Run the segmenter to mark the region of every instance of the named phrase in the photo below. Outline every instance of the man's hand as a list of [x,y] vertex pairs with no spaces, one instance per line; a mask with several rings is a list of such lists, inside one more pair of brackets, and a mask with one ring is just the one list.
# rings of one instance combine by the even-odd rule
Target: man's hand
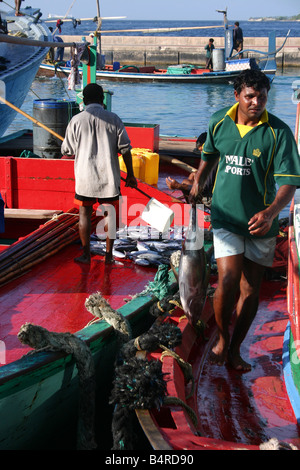
[[279,188],[274,201],[269,207],[262,211],[256,214],[249,220],[248,224],[248,228],[251,235],[262,236],[267,234],[271,227],[274,219],[286,205],[290,202],[294,195],[297,186],[288,185],[284,185]]
[[190,191],[188,201],[189,199],[189,203],[194,206],[194,205],[198,203],[199,205],[202,201],[202,190],[199,191],[199,185],[197,181],[194,181],[194,182]]
[[125,185],[126,187],[137,188],[137,181],[134,175],[130,176],[127,175]]
[[266,212],[268,211],[261,211],[253,216],[249,221],[248,224],[248,228],[251,235],[262,236],[266,235],[271,228],[274,217],[272,217]]

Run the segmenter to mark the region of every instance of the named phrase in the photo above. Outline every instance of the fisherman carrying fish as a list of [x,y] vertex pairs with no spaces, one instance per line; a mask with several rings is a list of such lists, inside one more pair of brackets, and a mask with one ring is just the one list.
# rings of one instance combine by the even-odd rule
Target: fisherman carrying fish
[[105,110],[103,106],[104,94],[101,86],[92,82],[83,89],[83,99],[86,109],[73,117],[67,127],[65,137],[61,147],[62,154],[75,155],[75,202],[79,207],[79,233],[84,253],[74,261],[85,263],[90,263],[91,259],[90,246],[91,218],[94,204],[98,201],[100,205],[107,203],[110,209],[114,208],[114,222],[110,217],[109,211],[104,213],[104,217],[111,221],[105,225],[106,237],[106,243],[105,264],[113,263],[112,251],[114,242],[114,238],[110,236],[110,229],[109,224],[115,222],[118,216],[118,212],[120,192],[120,171],[118,153],[122,154],[127,171],[126,186],[137,187],[137,182],[133,173],[130,141],[124,125],[120,118],[114,113]]
[[[203,148],[201,163],[195,177],[189,200],[193,205],[202,192],[207,177],[214,168],[218,167],[212,202],[211,215],[214,234],[214,247],[218,270],[218,285],[215,292],[213,304],[219,335],[218,340],[211,352],[211,362],[221,365],[227,361],[236,370],[249,371],[252,367],[240,356],[240,347],[248,331],[257,312],[261,282],[264,274],[265,267],[272,266],[278,228],[278,214],[292,199],[297,186],[300,186],[300,160],[295,140],[289,127],[283,122],[265,109],[267,102],[270,85],[268,78],[259,70],[244,70],[236,79],[234,85],[235,104],[231,107],[223,109],[213,114],[209,123],[208,135]],[[229,324],[236,303],[236,320],[233,334],[230,340]]]

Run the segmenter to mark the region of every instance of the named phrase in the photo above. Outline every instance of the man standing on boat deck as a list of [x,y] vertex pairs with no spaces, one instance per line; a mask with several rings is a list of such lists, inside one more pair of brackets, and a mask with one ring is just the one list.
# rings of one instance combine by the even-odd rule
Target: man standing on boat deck
[[[75,155],[75,201],[79,206],[79,233],[83,248],[83,254],[74,261],[91,263],[90,244],[91,218],[94,204],[98,201],[101,205],[105,203],[114,206],[117,217],[120,194],[120,171],[118,153],[122,154],[127,170],[126,186],[137,187],[137,182],[133,173],[130,141],[123,123],[117,115],[104,109],[103,104],[104,95],[102,87],[92,82],[83,89],[83,101],[86,106],[85,110],[73,117],[68,125],[61,149],[62,154]],[[114,240],[106,236],[106,250],[105,263],[113,262],[112,252]],[[107,223],[104,230],[108,230]]]
[[21,2],[24,0],[15,0],[15,16],[20,16],[22,15],[19,10],[20,10]]
[[[300,160],[295,140],[289,127],[275,116],[267,112],[265,108],[270,86],[268,78],[259,70],[245,70],[237,78],[234,85],[235,105],[217,112],[210,119],[208,135],[203,148],[202,159],[190,193],[190,202],[195,203],[197,196],[201,195],[206,179],[213,169],[218,166],[212,201],[212,225],[214,232],[214,247],[219,279],[213,302],[219,336],[218,341],[211,353],[212,362],[222,365],[226,360],[237,370],[250,370],[251,366],[240,357],[240,347],[252,323],[258,308],[260,287],[266,266],[272,266],[278,228],[278,214],[291,200],[297,186],[300,186]],[[236,306],[236,325],[230,341],[229,325],[237,294],[238,298]],[[279,188],[276,193],[276,184]]]
[[[243,34],[242,30],[239,25],[239,23],[237,20],[234,25],[233,36],[233,48],[239,52],[243,50]],[[243,54],[239,54],[239,58],[243,58]]]
[[206,69],[213,69],[212,54],[215,47],[213,43],[214,43],[214,39],[210,37],[209,42],[205,47],[206,53]]

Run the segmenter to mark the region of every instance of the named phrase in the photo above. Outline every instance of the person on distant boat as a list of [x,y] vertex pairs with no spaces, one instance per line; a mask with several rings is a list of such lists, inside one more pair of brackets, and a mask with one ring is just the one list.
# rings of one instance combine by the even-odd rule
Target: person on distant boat
[[24,0],[15,0],[15,16],[24,16],[22,15],[24,14],[20,13],[21,2]]
[[206,53],[206,69],[213,69],[212,54],[213,49],[215,48],[214,43],[214,39],[212,38],[210,38],[208,43],[205,47]]
[[[221,365],[227,361],[236,370],[247,371],[252,367],[240,356],[240,347],[255,317],[258,308],[260,288],[266,266],[272,266],[277,236],[279,228],[278,215],[293,197],[296,189],[300,184],[300,160],[296,143],[291,129],[282,121],[265,110],[270,83],[266,75],[259,70],[244,70],[236,79],[234,85],[235,105],[223,109],[213,114],[210,120],[207,138],[203,147],[201,163],[195,177],[189,200],[193,205],[202,193],[207,177],[218,163],[218,168],[212,200],[211,216],[214,238],[214,248],[218,271],[218,284],[214,297],[213,304],[219,335],[217,342],[211,352],[211,362]],[[233,334],[230,340],[229,326],[234,308],[236,313],[236,320]]]
[[58,19],[56,23],[56,28],[58,29],[59,33],[60,35],[62,31],[61,29],[61,26],[64,24],[62,20],[60,19]]
[[[118,217],[118,212],[120,192],[120,171],[118,153],[122,154],[127,170],[126,186],[137,187],[137,182],[133,172],[130,140],[124,125],[120,118],[115,114],[104,109],[103,104],[104,95],[102,87],[95,83],[89,83],[83,90],[83,99],[86,109],[73,117],[67,127],[64,140],[61,147],[62,155],[75,155],[75,202],[79,207],[79,233],[83,249],[83,254],[74,260],[83,263],[90,263],[91,259],[90,248],[91,217],[93,210],[93,206],[97,201],[101,204],[108,204],[115,209],[115,217]],[[113,262],[112,250],[114,241],[108,234],[106,238],[106,250],[105,263],[109,264]],[[105,212],[103,216],[109,220],[109,213]],[[109,233],[108,222],[105,227],[105,231]]]
[[[47,56],[51,62],[63,61],[64,55],[64,48],[62,47],[56,47],[54,52],[54,48],[50,48],[49,52],[47,55]],[[49,29],[52,34],[52,38],[53,42],[56,42],[63,43],[63,41],[61,37],[55,35],[55,33],[53,33],[53,28],[51,27],[49,27]]]
[[[240,26],[238,21],[236,21],[234,25],[233,36],[233,48],[238,52],[239,52],[243,50],[243,32]],[[243,56],[242,52],[240,55],[239,53],[239,58],[242,58]]]
[[[196,171],[196,168],[187,178],[183,179],[181,183],[174,179],[170,177],[170,176],[166,178],[166,183],[169,189],[174,190],[181,190],[187,202],[188,202],[188,197],[194,181]],[[216,168],[211,174],[206,183],[202,194],[203,198],[202,198],[205,205],[210,206],[215,178],[216,172]],[[207,131],[203,133],[201,133],[196,142],[196,146],[195,151],[201,154],[207,135]]]

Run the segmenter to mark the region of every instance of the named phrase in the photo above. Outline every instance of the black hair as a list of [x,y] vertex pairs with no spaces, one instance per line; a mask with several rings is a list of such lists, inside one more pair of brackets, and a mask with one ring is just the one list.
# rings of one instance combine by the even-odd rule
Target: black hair
[[86,85],[84,89],[83,90],[83,98],[84,104],[93,103],[98,103],[102,104],[103,103],[104,95],[103,88],[99,85],[95,83],[91,83],[87,85]]
[[204,144],[207,137],[207,132],[204,132],[200,134],[196,142],[196,147],[198,147]]
[[252,87],[257,91],[266,88],[268,92],[270,88],[270,82],[268,78],[261,70],[257,69],[248,69],[241,72],[236,78],[234,82],[234,89],[239,95],[244,87]]

